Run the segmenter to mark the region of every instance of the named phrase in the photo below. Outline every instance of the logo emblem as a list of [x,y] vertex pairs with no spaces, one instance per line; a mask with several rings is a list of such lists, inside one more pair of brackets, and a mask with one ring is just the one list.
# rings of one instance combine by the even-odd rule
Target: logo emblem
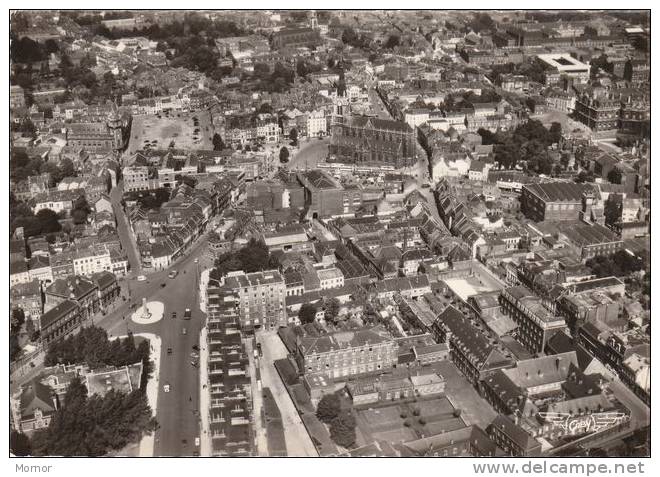
[[553,412],[541,412],[537,414],[545,421],[563,429],[566,433],[574,435],[578,434],[596,432],[600,430],[617,424],[627,417],[626,413],[618,412],[604,412],[581,416],[573,416],[569,413]]

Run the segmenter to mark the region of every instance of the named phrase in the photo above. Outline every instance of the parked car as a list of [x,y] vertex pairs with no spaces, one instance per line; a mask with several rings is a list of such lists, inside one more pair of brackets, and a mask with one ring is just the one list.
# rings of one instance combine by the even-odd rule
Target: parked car
[[137,277],[137,281],[145,281],[147,280],[146,276],[142,275],[140,275]]
[[186,320],[190,320],[192,315],[192,313],[190,309],[188,308],[186,308],[184,314],[184,319]]
[[172,270],[168,275],[169,278],[172,279],[176,277],[178,275],[178,271],[174,270]]
[[176,312],[172,312],[172,319],[176,319],[177,318],[177,314]]
[[198,345],[196,344],[192,346],[192,349],[195,351],[199,352],[200,349]]
[[184,328],[182,328],[182,333],[183,335],[187,335],[187,330],[184,326]]
[[170,347],[171,348],[167,348],[167,354],[170,355],[172,354],[172,348]]
[[198,447],[200,446],[200,438],[198,437],[196,437],[194,443],[195,441],[195,446]]
[[170,391],[170,384],[165,384],[163,388],[163,389],[165,393],[169,393]]

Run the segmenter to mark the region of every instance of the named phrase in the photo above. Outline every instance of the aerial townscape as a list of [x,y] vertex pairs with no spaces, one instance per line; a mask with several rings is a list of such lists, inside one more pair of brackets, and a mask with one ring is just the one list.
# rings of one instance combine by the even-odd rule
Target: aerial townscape
[[531,10],[527,11],[367,10],[21,10],[10,16],[9,273],[10,451],[13,456],[220,457],[646,457],[650,455],[651,399],[650,120],[651,10]]

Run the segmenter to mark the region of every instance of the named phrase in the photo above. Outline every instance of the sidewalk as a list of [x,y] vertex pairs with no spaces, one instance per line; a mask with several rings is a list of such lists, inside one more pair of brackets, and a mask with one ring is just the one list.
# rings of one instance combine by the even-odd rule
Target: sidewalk
[[201,331],[200,336],[200,357],[199,361],[200,377],[200,399],[199,408],[201,421],[200,448],[200,457],[210,457],[212,454],[212,440],[210,430],[209,414],[210,400],[210,394],[207,386],[208,380],[208,362],[207,339],[207,330],[205,326]]
[[256,370],[258,358],[255,360],[254,355],[253,338],[247,338],[243,340],[248,358],[249,362],[249,368],[251,384],[253,414],[258,456],[268,456],[268,443],[265,425],[263,421],[263,397],[257,382],[257,372]]
[[[200,396],[199,411],[201,420],[200,449],[200,457],[210,457],[212,454],[212,440],[210,430],[209,414],[210,402],[210,395],[208,387],[208,361],[207,338],[207,329],[205,326],[201,329],[199,342],[200,348],[200,357],[199,362],[200,378],[199,382],[200,390]],[[209,270],[205,270],[201,272],[199,279],[199,288],[198,292],[201,312],[206,313],[206,289],[209,277]]]
[[[152,411],[152,415],[156,417],[159,386],[160,358],[161,354],[161,339],[157,335],[150,333],[138,333],[133,336],[145,338],[149,341],[152,348],[150,357],[153,364],[153,368],[152,377],[147,384],[146,393],[149,405]],[[154,453],[155,435],[155,431],[150,434],[143,436],[139,443],[139,457],[153,457]],[[119,338],[124,338],[127,336],[120,336]]]

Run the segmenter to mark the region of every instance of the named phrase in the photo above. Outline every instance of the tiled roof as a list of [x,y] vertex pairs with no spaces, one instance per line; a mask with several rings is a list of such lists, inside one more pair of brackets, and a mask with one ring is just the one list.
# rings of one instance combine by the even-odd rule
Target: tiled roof
[[349,331],[341,331],[324,335],[317,337],[304,337],[301,341],[301,346],[305,355],[329,352],[335,350],[356,348],[372,344],[379,344],[389,342],[394,346],[394,341],[384,329],[380,327],[375,327]]
[[498,429],[502,432],[521,448],[528,451],[538,447],[540,449],[540,443],[523,429],[512,421],[509,417],[499,414],[491,424],[492,427]]

